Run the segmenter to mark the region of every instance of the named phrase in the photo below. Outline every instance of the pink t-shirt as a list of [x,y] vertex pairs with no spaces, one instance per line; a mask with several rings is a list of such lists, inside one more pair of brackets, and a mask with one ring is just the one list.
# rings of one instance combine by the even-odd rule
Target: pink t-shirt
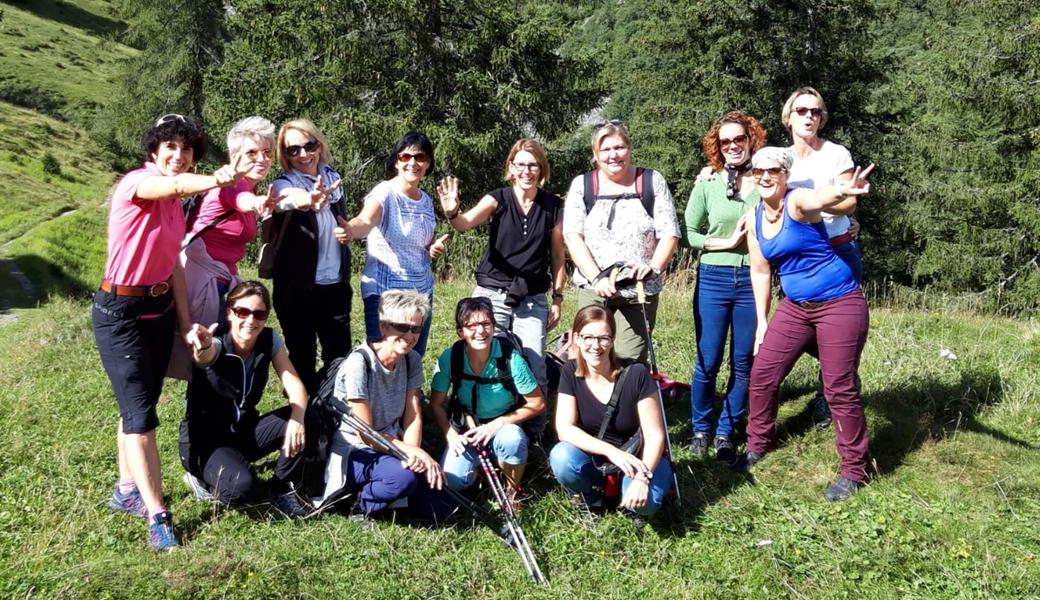
[[207,253],[215,260],[224,263],[232,274],[237,275],[237,262],[245,257],[247,244],[256,237],[257,229],[256,214],[244,211],[237,201],[238,194],[251,192],[253,184],[243,178],[234,186],[210,190],[202,201],[197,219],[194,224],[193,233],[201,230],[218,218],[229,209],[237,211],[201,236],[206,244]]
[[186,226],[180,201],[177,197],[158,200],[142,200],[137,198],[136,191],[143,180],[151,176],[162,175],[154,163],[148,162],[141,168],[130,172],[121,179],[112,195],[108,224],[107,251],[105,279],[118,285],[152,285],[169,279],[178,260],[180,245]]

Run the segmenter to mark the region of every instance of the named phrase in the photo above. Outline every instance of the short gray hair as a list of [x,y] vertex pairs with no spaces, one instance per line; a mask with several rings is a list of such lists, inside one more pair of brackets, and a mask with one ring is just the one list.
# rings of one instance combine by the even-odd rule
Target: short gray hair
[[261,116],[250,116],[240,120],[234,124],[228,132],[226,140],[229,156],[239,151],[245,139],[250,138],[257,140],[268,140],[273,148],[275,141],[275,135],[276,129],[273,123]]
[[793,162],[793,156],[790,150],[784,147],[766,146],[757,151],[752,158],[752,168],[759,168],[761,163],[768,161],[774,161],[780,164],[785,170],[789,171]]
[[431,311],[431,307],[429,299],[426,295],[414,290],[388,290],[380,297],[378,312],[380,321],[396,323],[401,323],[413,317],[416,312],[420,313],[422,322],[425,322]]

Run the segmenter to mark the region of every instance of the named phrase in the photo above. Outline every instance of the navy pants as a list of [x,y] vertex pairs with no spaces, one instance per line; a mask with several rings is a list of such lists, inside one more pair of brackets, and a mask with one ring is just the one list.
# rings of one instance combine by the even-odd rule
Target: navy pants
[[346,467],[349,487],[358,494],[360,510],[366,514],[379,512],[388,508],[395,502],[403,498],[408,498],[408,510],[417,516],[434,522],[442,520],[448,516],[455,510],[455,506],[444,492],[431,489],[426,480],[425,475],[416,473],[403,467],[400,460],[392,456],[380,453],[368,448],[355,448],[350,453]]
[[697,346],[697,356],[691,386],[691,406],[694,432],[711,433],[714,425],[713,412],[717,377],[724,355],[727,339],[730,339],[729,374],[726,394],[714,433],[718,436],[731,436],[746,411],[756,325],[756,314],[749,267],[737,267],[700,264],[693,304]]

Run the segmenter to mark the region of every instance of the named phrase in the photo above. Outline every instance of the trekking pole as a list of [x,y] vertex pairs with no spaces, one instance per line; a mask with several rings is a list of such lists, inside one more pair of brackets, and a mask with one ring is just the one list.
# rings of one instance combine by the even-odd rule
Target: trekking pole
[[[651,369],[651,374],[656,387],[665,435],[666,447],[670,460],[673,455],[672,448],[665,410],[665,406],[657,366],[656,356],[652,340],[650,325],[646,310],[646,295],[644,282],[640,280],[636,282],[637,300],[640,305],[646,333],[646,339]],[[676,470],[673,467],[673,482],[677,501],[681,507],[682,499]]]
[[[526,570],[534,582],[540,585],[547,585],[547,581],[543,575],[533,551],[517,519],[515,510],[507,495],[502,483],[499,470],[483,445],[474,444],[473,447],[477,454],[483,474],[504,517],[505,527],[513,539],[515,549],[520,556]],[[467,422],[473,427],[472,417],[467,416]]]

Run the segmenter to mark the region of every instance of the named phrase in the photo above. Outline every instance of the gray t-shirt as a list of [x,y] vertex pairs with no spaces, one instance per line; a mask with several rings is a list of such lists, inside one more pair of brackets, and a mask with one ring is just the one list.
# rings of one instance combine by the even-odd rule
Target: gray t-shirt
[[[366,343],[356,348],[341,364],[336,376],[334,391],[335,397],[349,404],[353,401],[367,401],[371,410],[373,421],[373,428],[382,433],[399,438],[402,432],[401,423],[404,414],[408,391],[423,388],[424,376],[419,354],[413,350],[391,370],[387,370],[377,358],[371,347]],[[363,445],[353,428],[342,422],[339,431],[346,442],[352,445]],[[368,357],[368,367],[362,353]]]

